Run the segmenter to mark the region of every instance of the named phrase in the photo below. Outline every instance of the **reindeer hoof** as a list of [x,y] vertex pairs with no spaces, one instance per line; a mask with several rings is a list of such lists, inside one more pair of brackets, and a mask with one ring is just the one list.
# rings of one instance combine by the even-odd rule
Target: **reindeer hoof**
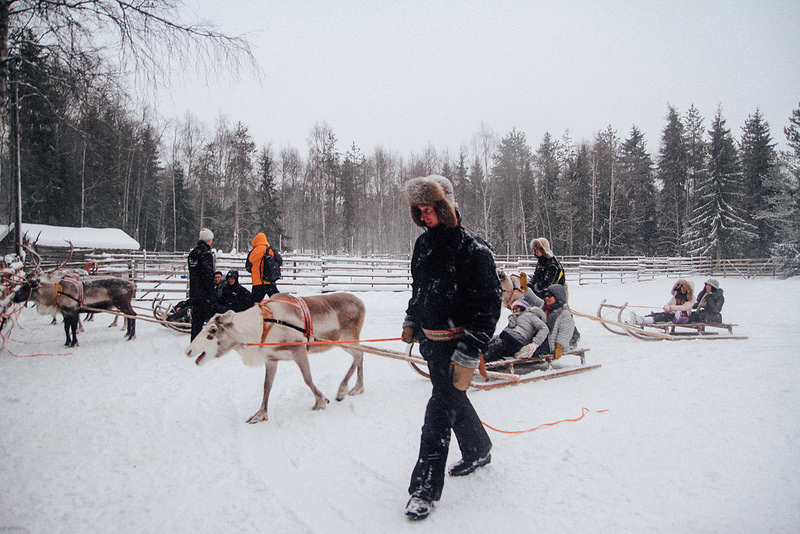
[[323,397],[322,399],[318,399],[314,406],[311,410],[322,410],[326,409],[327,405],[330,401],[326,398]]
[[255,424],[260,422],[264,422],[268,420],[268,417],[266,412],[260,410],[248,419],[245,423],[251,424]]

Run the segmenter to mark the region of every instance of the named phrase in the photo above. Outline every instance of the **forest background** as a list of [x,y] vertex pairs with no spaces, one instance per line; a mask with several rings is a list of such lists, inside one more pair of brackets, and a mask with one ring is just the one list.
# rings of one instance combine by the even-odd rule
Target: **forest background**
[[[756,108],[735,135],[719,106],[709,117],[693,106],[683,111],[667,104],[658,148],[652,152],[636,124],[621,133],[613,125],[601,126],[591,141],[576,143],[567,133],[545,136],[532,144],[519,129],[499,134],[483,123],[468,144],[454,152],[430,145],[418,153],[398,154],[389,147],[340,147],[334,129],[323,121],[309,126],[307,147],[256,145],[245,122],[230,123],[223,117],[207,125],[188,112],[182,119],[158,120],[139,106],[104,50],[82,45],[75,28],[91,33],[92,28],[76,17],[54,26],[53,11],[34,24],[37,2],[4,2],[8,37],[3,63],[4,98],[0,188],[0,218],[13,223],[15,179],[21,182],[24,222],[60,225],[122,228],[150,251],[188,250],[194,245],[199,227],[213,228],[216,248],[247,251],[250,239],[261,230],[282,250],[315,253],[381,254],[408,253],[419,230],[409,222],[402,184],[417,175],[440,174],[451,179],[464,223],[488,240],[499,254],[527,255],[532,237],[548,236],[560,255],[703,255],[715,258],[773,258],[797,270],[800,251],[800,108],[787,111],[785,150],[777,150],[767,122]],[[88,5],[118,5],[97,0]]]

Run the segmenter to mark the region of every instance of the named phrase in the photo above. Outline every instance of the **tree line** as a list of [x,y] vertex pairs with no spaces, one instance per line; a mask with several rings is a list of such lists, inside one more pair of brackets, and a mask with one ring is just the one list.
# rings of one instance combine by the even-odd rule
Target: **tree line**
[[110,72],[102,55],[86,49],[64,61],[63,52],[42,45],[42,35],[13,25],[3,71],[4,103],[0,188],[12,200],[0,207],[4,219],[12,221],[15,176],[22,185],[22,210],[25,222],[72,226],[119,227],[131,235],[150,251],[191,249],[202,226],[214,229],[216,246],[226,250],[247,250],[251,238],[261,230],[280,249],[316,253],[379,254],[408,253],[418,231],[410,222],[402,186],[410,177],[441,173],[452,181],[464,224],[488,240],[498,254],[527,255],[532,237],[548,237],[559,255],[647,255],[774,258],[797,267],[800,250],[800,109],[791,111],[784,132],[789,150],[778,152],[768,125],[757,108],[735,136],[719,108],[709,121],[693,106],[683,113],[669,105],[656,152],[651,152],[636,125],[623,135],[610,126],[598,131],[590,141],[576,143],[567,133],[558,138],[547,132],[535,147],[516,129],[499,136],[484,124],[456,154],[429,145],[419,153],[399,154],[381,146],[366,154],[359,146],[340,147],[333,129],[323,121],[310,127],[306,148],[257,146],[246,125],[220,118],[211,126],[190,115],[162,122],[137,109],[119,78]]

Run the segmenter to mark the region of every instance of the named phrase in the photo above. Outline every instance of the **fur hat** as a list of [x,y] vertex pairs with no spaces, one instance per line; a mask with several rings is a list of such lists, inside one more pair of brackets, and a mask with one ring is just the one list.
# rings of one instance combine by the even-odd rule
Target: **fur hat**
[[213,232],[209,229],[207,228],[203,228],[199,233],[199,240],[205,242],[213,240],[214,236]]
[[709,285],[716,290],[720,288],[719,282],[716,278],[710,278],[704,283]]
[[535,250],[538,249],[542,249],[544,257],[550,258],[554,255],[550,247],[550,243],[547,239],[543,237],[539,237],[532,240],[531,245],[531,249]]
[[687,300],[694,300],[694,284],[689,280],[683,279],[679,279],[674,285],[672,289],[673,293],[679,285],[683,286],[685,290]]
[[512,312],[516,307],[520,306],[526,309],[530,306],[530,302],[526,299],[522,298],[515,301],[511,304],[511,306]]
[[420,177],[409,180],[406,184],[405,189],[406,197],[410,207],[412,219],[417,226],[426,227],[421,218],[420,205],[430,205],[434,207],[441,223],[449,227],[454,228],[458,226],[457,207],[454,197],[454,192],[452,184],[447,178],[439,175],[432,175],[425,177]]

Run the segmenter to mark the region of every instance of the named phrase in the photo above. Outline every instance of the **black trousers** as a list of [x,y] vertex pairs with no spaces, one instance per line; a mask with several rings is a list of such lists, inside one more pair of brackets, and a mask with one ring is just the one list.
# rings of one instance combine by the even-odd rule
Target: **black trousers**
[[513,357],[525,344],[521,342],[503,330],[499,336],[492,339],[489,344],[484,354],[484,361],[489,362],[499,360],[508,357]]
[[216,304],[213,302],[205,302],[198,304],[192,304],[191,331],[191,340],[193,340],[201,331],[204,325],[216,312]]
[[418,460],[413,470],[408,494],[417,494],[429,500],[439,500],[443,488],[451,431],[455,434],[463,458],[471,461],[486,455],[491,449],[491,441],[465,392],[457,390],[453,385],[449,370],[451,358],[458,341],[438,342],[423,340],[420,344],[420,351],[427,362],[433,389],[427,405],[421,436]]
[[273,295],[279,292],[279,291],[275,283],[271,283],[269,284],[265,284],[257,285],[253,286],[251,294],[252,294],[253,301],[256,305],[263,300],[265,296],[271,297]]

